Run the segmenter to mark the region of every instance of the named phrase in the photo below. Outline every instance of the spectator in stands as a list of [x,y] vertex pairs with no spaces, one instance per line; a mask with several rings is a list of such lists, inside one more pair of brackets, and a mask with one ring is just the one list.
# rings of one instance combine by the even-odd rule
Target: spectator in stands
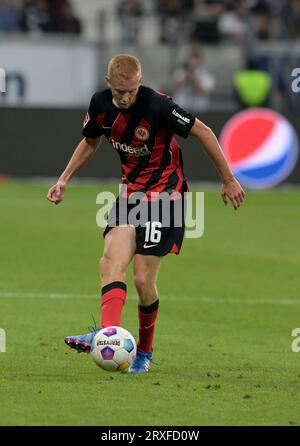
[[207,18],[210,17],[218,17],[223,13],[225,6],[226,1],[222,0],[194,0],[194,2],[195,14],[199,16]]
[[47,0],[26,0],[23,9],[21,13],[20,26],[21,30],[25,32],[37,33],[46,32],[49,28],[51,20],[49,9],[49,5]]
[[185,40],[189,33],[189,29],[191,26],[191,17],[194,4],[192,0],[156,0],[156,5],[160,20],[160,43],[169,43],[174,44],[181,43]]
[[0,0],[0,31],[9,32],[16,31],[18,28],[18,22],[16,13],[12,6],[8,4],[7,0]]
[[300,36],[300,0],[290,0],[284,7],[284,9],[282,15],[286,29],[287,29],[288,37],[291,38],[299,38]]
[[242,38],[246,37],[250,29],[248,22],[249,9],[245,1],[241,0],[236,1],[226,1],[226,9],[223,14],[219,17],[217,26],[220,33],[222,37],[227,39],[240,42]]
[[36,32],[51,33],[66,33],[77,34],[81,32],[81,26],[79,20],[74,16],[72,8],[68,0],[30,0],[25,2],[25,5],[22,12],[20,24],[22,31],[36,33]]
[[217,26],[219,18],[223,13],[225,9],[224,0],[194,0],[194,23],[193,30],[191,34],[192,40],[201,42],[210,43],[217,43],[220,39],[220,34]]
[[266,40],[271,38],[271,32],[272,18],[274,24],[275,14],[278,14],[280,6],[279,4],[279,0],[256,0],[251,3],[250,14],[251,12],[251,20],[255,37],[260,40]]
[[117,8],[117,13],[120,20],[121,28],[121,42],[125,44],[135,44],[138,38],[140,29],[140,19],[143,14],[143,11],[140,0],[121,0]]
[[215,78],[207,69],[204,64],[204,58],[202,54],[198,53],[192,53],[184,62],[182,66],[177,70],[175,72],[172,84],[173,94],[173,98],[175,102],[180,103],[182,107],[192,112],[196,112],[208,110],[210,106],[210,95],[215,85]]
[[81,24],[78,18],[74,14],[72,7],[69,1],[65,0],[52,0],[50,4],[51,19],[50,32],[73,34],[81,34]]
[[255,36],[260,40],[267,40],[271,38],[271,18],[269,15],[265,14],[260,14],[256,19],[255,25],[254,28]]

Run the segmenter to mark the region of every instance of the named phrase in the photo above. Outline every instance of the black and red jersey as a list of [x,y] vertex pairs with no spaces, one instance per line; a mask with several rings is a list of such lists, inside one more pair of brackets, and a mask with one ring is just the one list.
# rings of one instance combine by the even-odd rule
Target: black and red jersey
[[195,122],[195,117],[178,106],[170,97],[145,86],[140,86],[136,101],[129,109],[119,109],[113,104],[111,90],[109,89],[94,94],[91,100],[89,110],[84,120],[84,127],[82,133],[85,137],[94,138],[104,135],[119,154],[122,165],[122,183],[127,184],[127,195],[137,191],[141,191],[147,194],[150,192],[162,192],[166,191],[170,193],[177,191],[181,193],[186,189],[186,183],[183,171],[182,155],[180,147],[174,136],[174,133],[186,138]]

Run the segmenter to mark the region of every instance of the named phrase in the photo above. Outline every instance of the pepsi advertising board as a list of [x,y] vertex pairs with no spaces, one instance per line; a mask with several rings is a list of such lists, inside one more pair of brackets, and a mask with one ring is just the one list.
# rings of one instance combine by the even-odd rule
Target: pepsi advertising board
[[296,132],[288,120],[279,113],[269,109],[263,108],[251,108],[238,113],[231,118],[223,128],[220,137],[220,144],[231,167],[235,175],[241,183],[248,188],[259,189],[271,188],[279,184],[288,177],[295,167],[298,157],[298,140]]

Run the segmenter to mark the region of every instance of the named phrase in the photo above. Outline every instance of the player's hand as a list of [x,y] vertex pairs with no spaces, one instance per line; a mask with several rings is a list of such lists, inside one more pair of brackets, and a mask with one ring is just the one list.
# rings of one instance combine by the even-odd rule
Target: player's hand
[[243,189],[239,183],[234,177],[233,179],[226,181],[223,182],[221,188],[221,195],[224,202],[227,206],[228,200],[229,199],[232,203],[235,210],[236,210],[240,207],[243,202],[245,198],[245,193]]
[[66,183],[62,181],[58,181],[57,183],[50,188],[47,195],[47,199],[51,202],[55,204],[58,204],[63,200],[64,196],[64,192],[66,188]]

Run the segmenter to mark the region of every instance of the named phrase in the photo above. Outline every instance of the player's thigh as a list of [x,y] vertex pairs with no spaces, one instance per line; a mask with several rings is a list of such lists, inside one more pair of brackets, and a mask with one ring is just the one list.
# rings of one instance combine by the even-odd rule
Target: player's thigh
[[104,245],[103,254],[101,259],[102,263],[111,263],[115,266],[117,265],[122,268],[126,268],[129,264],[131,260],[134,255],[136,247],[135,234],[135,228],[131,226],[127,226],[125,227],[115,227],[110,230],[106,235],[104,239]]
[[136,286],[148,284],[155,284],[157,277],[162,258],[158,256],[148,255],[136,254],[134,258],[134,278]]

